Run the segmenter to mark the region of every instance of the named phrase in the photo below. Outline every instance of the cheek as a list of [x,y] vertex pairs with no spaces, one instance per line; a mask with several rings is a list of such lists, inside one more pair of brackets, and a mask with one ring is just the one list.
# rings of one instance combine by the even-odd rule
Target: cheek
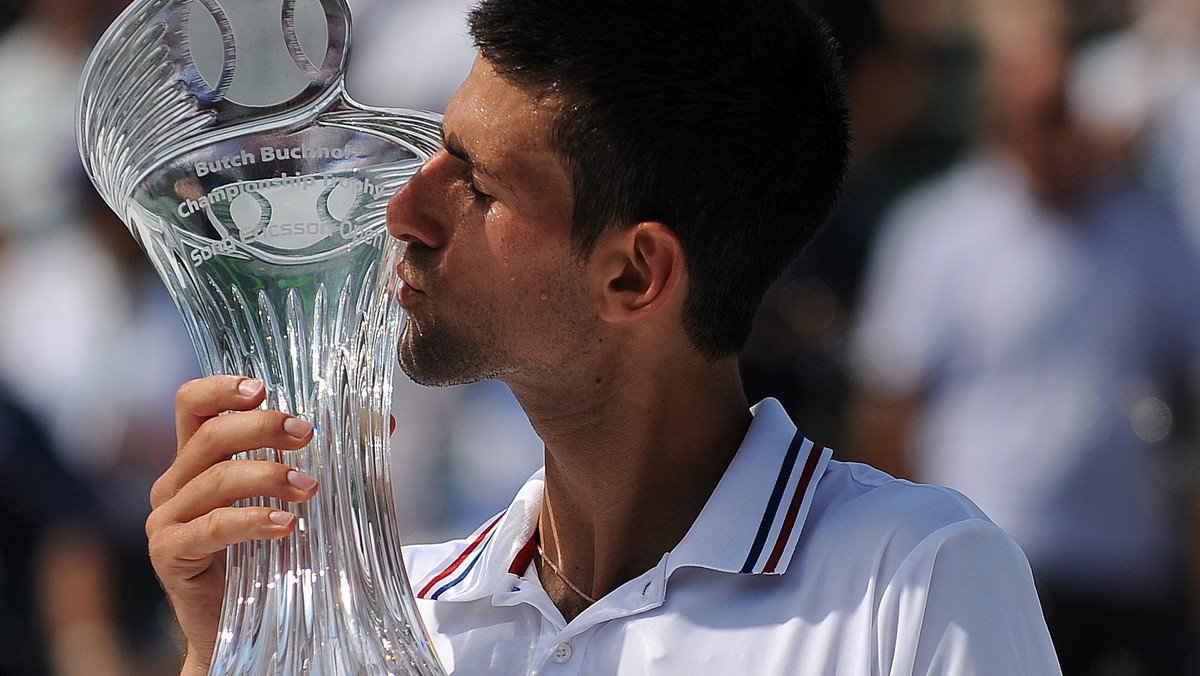
[[484,220],[483,249],[499,271],[511,281],[529,281],[537,278],[537,272],[554,263],[551,259],[553,252],[546,241],[531,230],[514,219],[507,217],[500,208],[492,208]]

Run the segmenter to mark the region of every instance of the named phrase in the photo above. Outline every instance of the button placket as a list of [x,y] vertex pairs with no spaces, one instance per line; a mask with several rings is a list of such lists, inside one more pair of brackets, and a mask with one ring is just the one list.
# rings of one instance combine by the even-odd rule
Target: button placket
[[577,675],[583,673],[587,648],[592,637],[592,629],[578,633],[565,632],[553,637],[545,637],[551,640],[542,644],[540,657],[534,661],[540,665],[539,672],[559,676]]

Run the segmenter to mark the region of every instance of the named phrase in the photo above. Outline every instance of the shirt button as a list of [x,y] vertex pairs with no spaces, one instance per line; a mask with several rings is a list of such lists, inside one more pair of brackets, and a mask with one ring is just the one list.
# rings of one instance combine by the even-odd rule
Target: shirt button
[[571,645],[565,641],[556,646],[552,655],[552,660],[558,664],[563,664],[567,662],[571,659],[573,652]]

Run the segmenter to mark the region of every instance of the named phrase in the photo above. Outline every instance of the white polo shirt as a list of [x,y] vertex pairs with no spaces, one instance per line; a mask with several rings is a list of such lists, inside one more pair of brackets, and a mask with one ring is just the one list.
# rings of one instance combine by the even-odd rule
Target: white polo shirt
[[778,402],[769,399],[754,408],[755,418],[734,460],[689,532],[655,567],[608,594],[568,623],[546,595],[533,568],[533,535],[543,493],[543,474],[539,471],[521,489],[510,507],[465,539],[442,544],[405,547],[404,555],[422,615],[443,665],[454,674],[632,674],[707,675],[934,674],[1014,676],[1060,674],[1025,559],[1018,547],[963,496],[947,489],[899,481],[866,466],[832,461],[830,451],[801,437]]

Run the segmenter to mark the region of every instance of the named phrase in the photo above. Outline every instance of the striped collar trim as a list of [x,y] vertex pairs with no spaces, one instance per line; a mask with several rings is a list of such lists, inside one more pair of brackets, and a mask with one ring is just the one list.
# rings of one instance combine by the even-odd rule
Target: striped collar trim
[[436,600],[465,581],[482,558],[490,543],[497,525],[508,510],[497,515],[466,539],[467,545],[449,563],[441,568],[424,582],[417,593],[418,598]]
[[[804,438],[790,421],[779,402],[768,398],[753,409],[754,419],[738,453],[689,532],[667,557],[667,575],[682,567],[700,567],[731,573],[772,575],[784,573],[796,549],[819,482],[831,458],[833,452]],[[525,575],[535,550],[533,535],[542,497],[544,474],[541,469],[522,487],[510,508],[490,519],[457,546],[447,560],[414,587],[421,599],[456,601],[472,600],[510,589],[511,578]]]
[[[813,479],[817,466],[823,459],[828,460],[826,449],[805,439],[797,432],[789,448],[747,557],[739,573],[772,574],[780,572],[780,564],[785,552],[790,556],[799,535],[797,524],[802,508],[806,515],[816,483]],[[800,449],[806,446],[803,468],[797,476],[795,469],[801,464],[796,462]]]
[[525,566],[511,572],[518,576],[523,575],[534,550],[532,539],[543,495],[544,473],[539,469],[522,487],[509,507],[487,521],[468,537],[455,543],[451,554],[428,575],[413,586],[419,598],[433,600],[471,600],[483,597],[497,590],[497,586],[517,563],[524,558]]
[[754,420],[739,451],[691,529],[677,547],[668,554],[668,574],[681,567],[700,567],[732,573],[773,575],[784,573],[799,543],[817,487],[832,457],[832,451],[803,437],[797,430],[778,401],[767,398],[754,408]]

